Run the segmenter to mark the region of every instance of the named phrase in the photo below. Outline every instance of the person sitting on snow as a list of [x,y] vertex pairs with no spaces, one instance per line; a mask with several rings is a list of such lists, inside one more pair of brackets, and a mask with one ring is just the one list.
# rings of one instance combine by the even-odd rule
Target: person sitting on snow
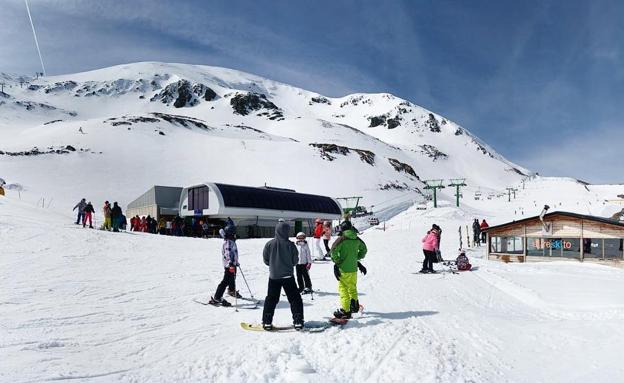
[[467,271],[471,269],[471,265],[467,256],[466,255],[464,250],[462,250],[456,260],[457,269],[460,271]]

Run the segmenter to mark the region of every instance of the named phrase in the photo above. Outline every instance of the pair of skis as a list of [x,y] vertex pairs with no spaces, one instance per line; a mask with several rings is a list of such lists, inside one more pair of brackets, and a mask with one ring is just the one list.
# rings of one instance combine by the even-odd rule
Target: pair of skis
[[253,304],[254,305],[250,307],[245,305],[240,306],[238,305],[233,305],[231,304],[225,305],[218,303],[211,303],[212,299],[207,302],[200,301],[195,299],[193,301],[197,303],[201,304],[205,306],[209,306],[208,305],[216,307],[232,307],[246,309],[257,309],[260,302],[254,299],[248,298],[243,298],[238,298],[238,299],[243,301],[252,302],[249,304]]

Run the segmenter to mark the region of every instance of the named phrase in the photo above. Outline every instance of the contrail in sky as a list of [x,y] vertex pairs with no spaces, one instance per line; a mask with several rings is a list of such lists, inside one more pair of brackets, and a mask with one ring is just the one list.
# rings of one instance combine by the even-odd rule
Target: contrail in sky
[[27,12],[29,17],[33,33],[38,53],[42,68],[42,72],[45,77],[46,72],[45,68],[40,49],[33,21],[31,15],[29,7],[28,2],[27,0],[24,0],[26,5]]

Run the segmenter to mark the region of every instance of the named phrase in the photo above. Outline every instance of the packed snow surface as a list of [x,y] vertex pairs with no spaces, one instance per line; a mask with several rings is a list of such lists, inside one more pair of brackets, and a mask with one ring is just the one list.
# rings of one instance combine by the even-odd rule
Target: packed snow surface
[[[369,229],[362,236],[370,251],[364,260],[369,274],[359,277],[359,293],[366,310],[343,328],[331,328],[322,333],[258,333],[241,330],[240,321],[260,322],[262,309],[253,310],[250,301],[238,300],[238,308],[217,308],[194,303],[209,299],[221,277],[220,240],[180,238],[137,233],[115,233],[85,229],[72,223],[73,217],[0,196],[0,269],[0,381],[177,382],[218,381],[241,382],[587,382],[615,382],[624,380],[624,366],[620,363],[624,350],[624,270],[616,268],[573,262],[507,264],[483,260],[483,248],[470,249],[468,254],[475,269],[458,275],[444,272],[445,267],[438,265],[439,275],[418,275],[422,260],[420,238],[433,221],[443,228],[442,250],[447,259],[455,256],[458,244],[455,234],[458,226],[467,222],[456,208],[447,207],[422,212],[412,208],[387,222],[386,231]],[[330,264],[313,263],[311,274],[316,294],[304,297],[306,322],[325,322],[338,305],[337,287]],[[269,271],[260,260],[265,240],[238,240],[242,270],[255,297],[264,298]],[[283,297],[276,312],[274,324],[291,324],[289,307]],[[250,295],[240,275],[236,283],[244,297]]]

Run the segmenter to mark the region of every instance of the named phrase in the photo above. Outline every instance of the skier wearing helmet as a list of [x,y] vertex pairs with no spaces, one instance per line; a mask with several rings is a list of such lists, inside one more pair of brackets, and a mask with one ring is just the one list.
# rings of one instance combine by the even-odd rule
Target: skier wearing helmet
[[229,222],[224,229],[220,229],[219,233],[224,240],[222,247],[222,258],[224,271],[224,275],[222,280],[217,287],[217,289],[213,297],[210,298],[209,304],[213,305],[227,307],[232,305],[229,302],[222,298],[227,286],[232,294],[238,294],[235,287],[236,269],[239,265],[238,260],[238,251],[236,243],[236,228],[230,219]]
[[309,274],[309,270],[312,264],[312,258],[309,247],[307,242],[305,233],[299,232],[296,236],[296,244],[299,256],[299,260],[296,266],[296,272],[299,292],[303,294],[308,294],[312,292],[312,286]]

